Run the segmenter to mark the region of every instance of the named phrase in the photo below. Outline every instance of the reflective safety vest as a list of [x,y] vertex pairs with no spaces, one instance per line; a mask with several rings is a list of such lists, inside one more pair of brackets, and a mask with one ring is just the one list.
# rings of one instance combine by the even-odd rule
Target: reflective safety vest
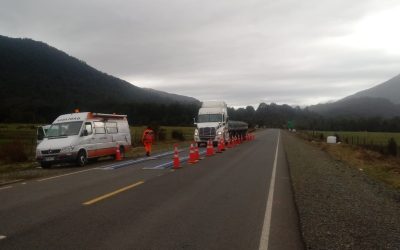
[[142,140],[144,141],[142,142],[152,142],[154,138],[154,131],[150,129],[146,129],[143,134]]

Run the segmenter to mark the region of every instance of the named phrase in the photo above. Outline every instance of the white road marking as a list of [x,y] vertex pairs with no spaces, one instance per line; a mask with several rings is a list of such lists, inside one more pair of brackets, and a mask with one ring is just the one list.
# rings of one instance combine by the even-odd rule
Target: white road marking
[[6,236],[2,235],[0,235],[0,240],[4,240],[2,239],[8,238]]
[[0,190],[12,188],[12,186],[4,186],[6,187],[1,187]]
[[85,172],[89,171],[96,170],[96,168],[90,168],[92,169],[81,170],[83,171],[78,171],[70,173],[60,175],[46,178],[37,180],[39,182],[47,180],[49,180],[62,177],[76,174]]
[[275,184],[276,171],[278,154],[280,138],[280,130],[278,134],[278,139],[276,149],[275,158],[274,160],[273,169],[270,182],[269,192],[267,202],[266,210],[264,220],[261,237],[259,246],[259,250],[266,250],[268,249],[269,237],[271,225],[271,220],[272,208],[274,192]]

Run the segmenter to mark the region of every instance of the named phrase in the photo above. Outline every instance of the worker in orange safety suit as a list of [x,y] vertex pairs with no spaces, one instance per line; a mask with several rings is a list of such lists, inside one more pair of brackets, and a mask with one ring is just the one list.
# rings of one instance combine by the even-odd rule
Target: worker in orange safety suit
[[152,145],[154,138],[154,131],[148,126],[146,130],[143,132],[142,141],[142,142],[144,145],[146,153],[146,156],[150,156],[151,152]]

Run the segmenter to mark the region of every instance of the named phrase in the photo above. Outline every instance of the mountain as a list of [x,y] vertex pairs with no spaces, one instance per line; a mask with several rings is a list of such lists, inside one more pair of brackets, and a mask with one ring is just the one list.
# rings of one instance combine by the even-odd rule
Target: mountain
[[324,104],[320,104],[308,107],[308,111],[309,110],[328,117],[347,117],[351,118],[362,117],[378,117],[389,118],[397,116],[400,116],[400,105],[394,104],[388,100],[383,98],[360,97],[358,98],[346,98],[333,103]]
[[147,91],[163,99],[166,98],[171,98],[175,101],[181,103],[198,103],[199,101],[193,98],[176,94],[166,92],[157,90],[150,88],[142,88],[142,89]]
[[99,71],[82,61],[44,43],[29,39],[11,38],[0,35],[0,121],[19,122],[41,120],[36,117],[46,115],[45,112],[57,114],[69,112],[77,108],[87,111],[108,112],[119,112],[111,107],[118,105],[140,103],[169,104],[177,103],[196,104],[200,102],[194,98],[140,88],[115,77]]
[[383,98],[388,100],[395,104],[400,104],[400,74],[385,82],[366,90],[361,91],[354,94],[343,99],[353,99],[357,98],[364,97]]
[[379,117],[388,118],[400,116],[400,75],[399,75],[383,83],[366,90],[361,91],[335,102],[315,105],[308,107],[309,110],[328,117]]

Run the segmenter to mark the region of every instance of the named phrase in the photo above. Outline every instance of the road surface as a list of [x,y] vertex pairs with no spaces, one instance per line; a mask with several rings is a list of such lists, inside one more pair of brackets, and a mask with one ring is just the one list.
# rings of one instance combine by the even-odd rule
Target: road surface
[[194,165],[182,164],[183,168],[178,170],[162,167],[171,160],[171,154],[144,161],[136,161],[123,165],[113,162],[100,163],[69,174],[0,187],[0,249],[252,249],[303,249],[286,161],[279,130],[265,130],[258,133],[255,140],[244,143],[221,154],[206,158]]

